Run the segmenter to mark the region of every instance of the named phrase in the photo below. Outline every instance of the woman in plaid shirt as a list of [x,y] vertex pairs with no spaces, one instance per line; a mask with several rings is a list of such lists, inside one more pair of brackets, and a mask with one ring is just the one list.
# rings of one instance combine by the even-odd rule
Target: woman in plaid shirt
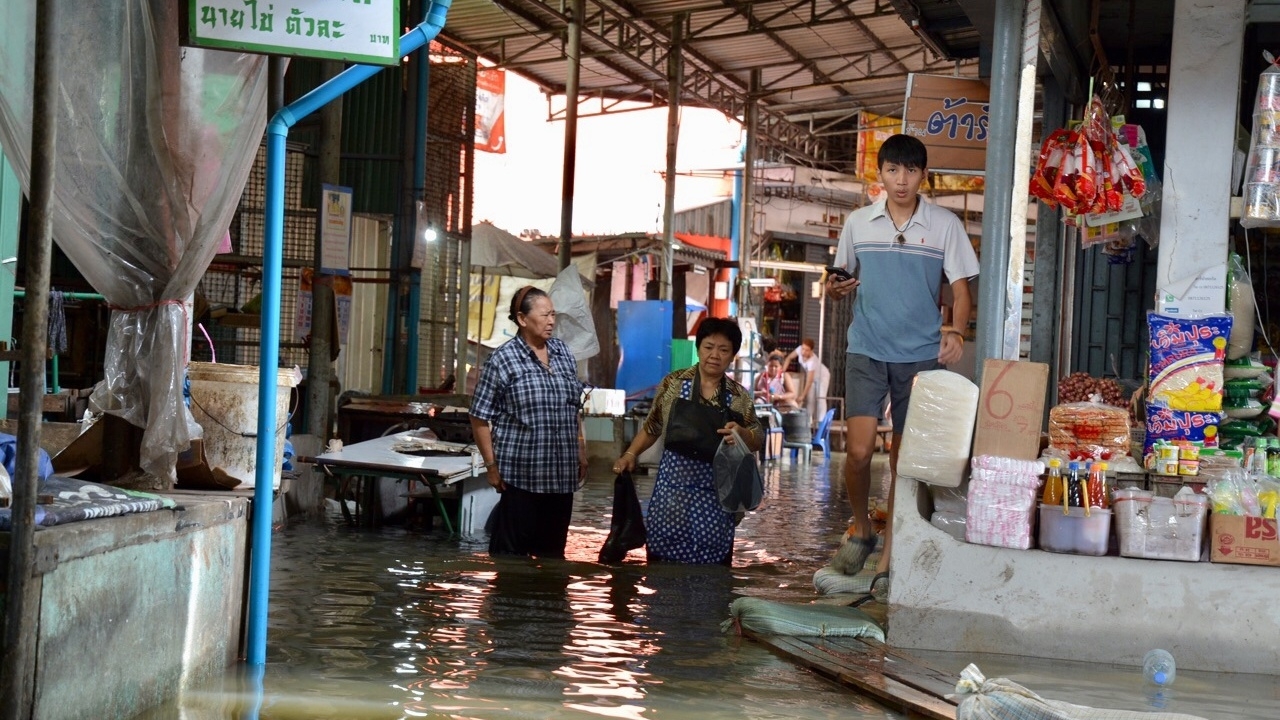
[[522,555],[563,558],[575,492],[581,487],[588,466],[579,411],[583,386],[578,378],[575,358],[564,341],[552,336],[557,314],[547,293],[532,286],[525,286],[514,295],[508,317],[520,327],[517,335],[495,351],[483,366],[469,411],[476,445],[486,464],[489,484],[502,495],[493,515],[489,554]]

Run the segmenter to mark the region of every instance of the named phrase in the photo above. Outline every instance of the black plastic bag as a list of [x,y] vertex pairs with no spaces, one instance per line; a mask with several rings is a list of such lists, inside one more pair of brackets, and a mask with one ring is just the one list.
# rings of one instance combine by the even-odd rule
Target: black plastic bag
[[714,458],[721,441],[721,436],[716,432],[726,424],[724,410],[683,398],[676,398],[673,402],[665,430],[664,443],[665,448],[689,458],[710,463]]
[[642,511],[633,480],[629,471],[615,476],[614,499],[610,532],[599,553],[599,561],[603,563],[620,563],[629,551],[644,546],[647,538]]

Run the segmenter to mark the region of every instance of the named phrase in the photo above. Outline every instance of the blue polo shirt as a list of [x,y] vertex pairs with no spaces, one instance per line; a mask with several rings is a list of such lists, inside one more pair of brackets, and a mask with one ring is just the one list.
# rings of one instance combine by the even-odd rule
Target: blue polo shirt
[[847,334],[847,352],[864,355],[881,362],[914,363],[937,358],[941,339],[939,297],[943,279],[950,283],[979,274],[977,256],[958,216],[921,198],[916,211],[901,233],[905,242],[897,243],[898,233],[883,201],[852,212],[841,231],[834,264],[857,274],[860,280],[853,307],[853,319]]

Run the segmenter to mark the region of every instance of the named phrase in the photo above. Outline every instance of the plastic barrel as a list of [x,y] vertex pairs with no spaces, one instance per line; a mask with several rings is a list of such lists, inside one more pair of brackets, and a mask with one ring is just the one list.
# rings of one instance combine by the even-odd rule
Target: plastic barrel
[[809,423],[810,418],[808,413],[800,410],[783,413],[782,418],[782,425],[784,433],[784,437],[787,442],[794,442],[801,443],[810,442],[812,438]]
[[[255,486],[257,413],[258,409],[259,367],[253,366],[191,362],[188,368],[192,415],[203,430],[204,452],[210,468],[221,468],[229,475],[240,480],[242,486]],[[289,404],[296,381],[293,369],[279,369],[275,413],[276,441],[276,457],[273,470],[273,487],[279,487],[283,460],[285,428],[289,415]]]

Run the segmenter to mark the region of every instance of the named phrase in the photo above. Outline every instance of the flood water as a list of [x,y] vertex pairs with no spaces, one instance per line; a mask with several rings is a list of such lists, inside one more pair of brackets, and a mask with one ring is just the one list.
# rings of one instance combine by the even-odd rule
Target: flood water
[[[577,499],[566,561],[489,558],[485,544],[397,528],[368,531],[346,527],[339,514],[287,528],[274,537],[268,664],[259,685],[236,674],[143,715],[139,719],[221,720],[225,718],[533,718],[598,717],[657,720],[684,718],[898,718],[903,716],[773,656],[760,645],[720,630],[733,597],[746,595],[796,602],[814,601],[813,572],[827,562],[848,520],[838,459],[829,467],[817,457],[812,468],[765,465],[766,501],[739,526],[733,567],[647,566],[639,550],[623,566],[603,566],[594,561],[607,532],[613,481],[606,468],[596,468]],[[1051,697],[1103,707],[1197,712],[1206,717],[1275,718],[1276,691],[1271,677],[1243,681],[1253,697],[1237,703],[1223,676],[1179,672],[1177,686],[1183,697],[1144,698],[1139,670],[1012,658],[934,655],[937,667],[956,671],[975,660],[990,677],[1007,676]],[[652,477],[636,479],[642,499],[651,491]]]

